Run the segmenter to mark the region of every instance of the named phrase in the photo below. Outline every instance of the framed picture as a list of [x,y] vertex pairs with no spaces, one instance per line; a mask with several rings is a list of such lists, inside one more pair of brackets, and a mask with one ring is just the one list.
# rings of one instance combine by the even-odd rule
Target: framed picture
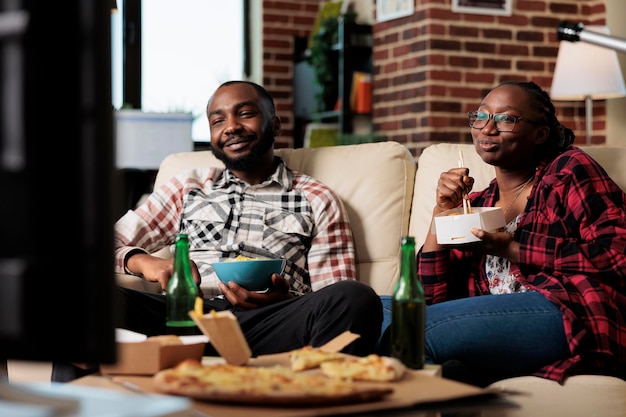
[[460,13],[468,13],[490,15],[512,16],[512,6],[513,0],[452,0],[452,11]]
[[414,0],[376,0],[376,16],[378,22],[386,21],[406,16],[412,15],[414,11]]

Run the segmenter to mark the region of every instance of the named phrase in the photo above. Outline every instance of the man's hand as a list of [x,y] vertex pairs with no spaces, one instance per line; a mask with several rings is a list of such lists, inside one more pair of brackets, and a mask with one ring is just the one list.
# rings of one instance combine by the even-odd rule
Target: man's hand
[[[147,254],[143,253],[137,253],[127,258],[126,268],[134,274],[143,276],[148,281],[159,283],[164,292],[167,288],[168,282],[173,274],[174,268],[174,259],[165,259]],[[194,281],[198,287],[198,296],[202,297],[203,294],[199,286],[201,280],[199,272],[195,262],[190,261],[191,268]]]
[[289,285],[287,280],[283,278],[275,272],[272,276],[272,285],[266,292],[256,292],[247,290],[232,281],[227,285],[220,281],[219,286],[222,293],[234,307],[244,310],[248,310],[275,303],[293,297],[289,290]]

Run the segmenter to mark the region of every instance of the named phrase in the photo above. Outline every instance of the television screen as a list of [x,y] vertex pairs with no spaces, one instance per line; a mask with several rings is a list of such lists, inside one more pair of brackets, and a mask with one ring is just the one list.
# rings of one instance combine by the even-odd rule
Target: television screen
[[119,212],[113,190],[115,185],[112,130],[110,27],[111,2],[107,0],[68,0],[61,2],[34,0],[0,0],[0,189],[2,201],[0,205],[0,359],[110,363],[115,361],[115,317],[113,259],[113,213]]

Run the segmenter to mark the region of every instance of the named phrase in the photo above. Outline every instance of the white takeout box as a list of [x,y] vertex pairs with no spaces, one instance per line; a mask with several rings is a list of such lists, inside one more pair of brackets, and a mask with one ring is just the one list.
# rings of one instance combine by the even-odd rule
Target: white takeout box
[[482,229],[489,232],[492,232],[507,225],[501,207],[471,207],[471,214],[464,214],[463,208],[459,207],[454,209],[448,210],[438,215],[434,218],[433,231],[436,235],[438,244],[461,244],[480,241],[480,239],[470,232],[472,228]]

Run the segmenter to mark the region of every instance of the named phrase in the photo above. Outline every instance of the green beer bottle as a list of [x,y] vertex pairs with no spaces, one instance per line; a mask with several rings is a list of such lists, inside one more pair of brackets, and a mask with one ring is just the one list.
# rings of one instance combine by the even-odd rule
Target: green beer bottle
[[198,289],[193,279],[190,262],[189,253],[189,243],[187,234],[179,234],[175,247],[174,271],[172,276],[167,285],[166,298],[166,326],[168,334],[185,335],[198,334],[199,330],[193,320],[189,315],[190,311],[194,310],[196,297],[198,296]]
[[417,277],[415,242],[414,237],[406,236],[401,239],[401,258],[399,279],[396,284],[392,298],[391,343],[391,356],[397,358],[408,367],[414,369],[420,369],[424,368],[425,324],[425,300],[422,286]]

